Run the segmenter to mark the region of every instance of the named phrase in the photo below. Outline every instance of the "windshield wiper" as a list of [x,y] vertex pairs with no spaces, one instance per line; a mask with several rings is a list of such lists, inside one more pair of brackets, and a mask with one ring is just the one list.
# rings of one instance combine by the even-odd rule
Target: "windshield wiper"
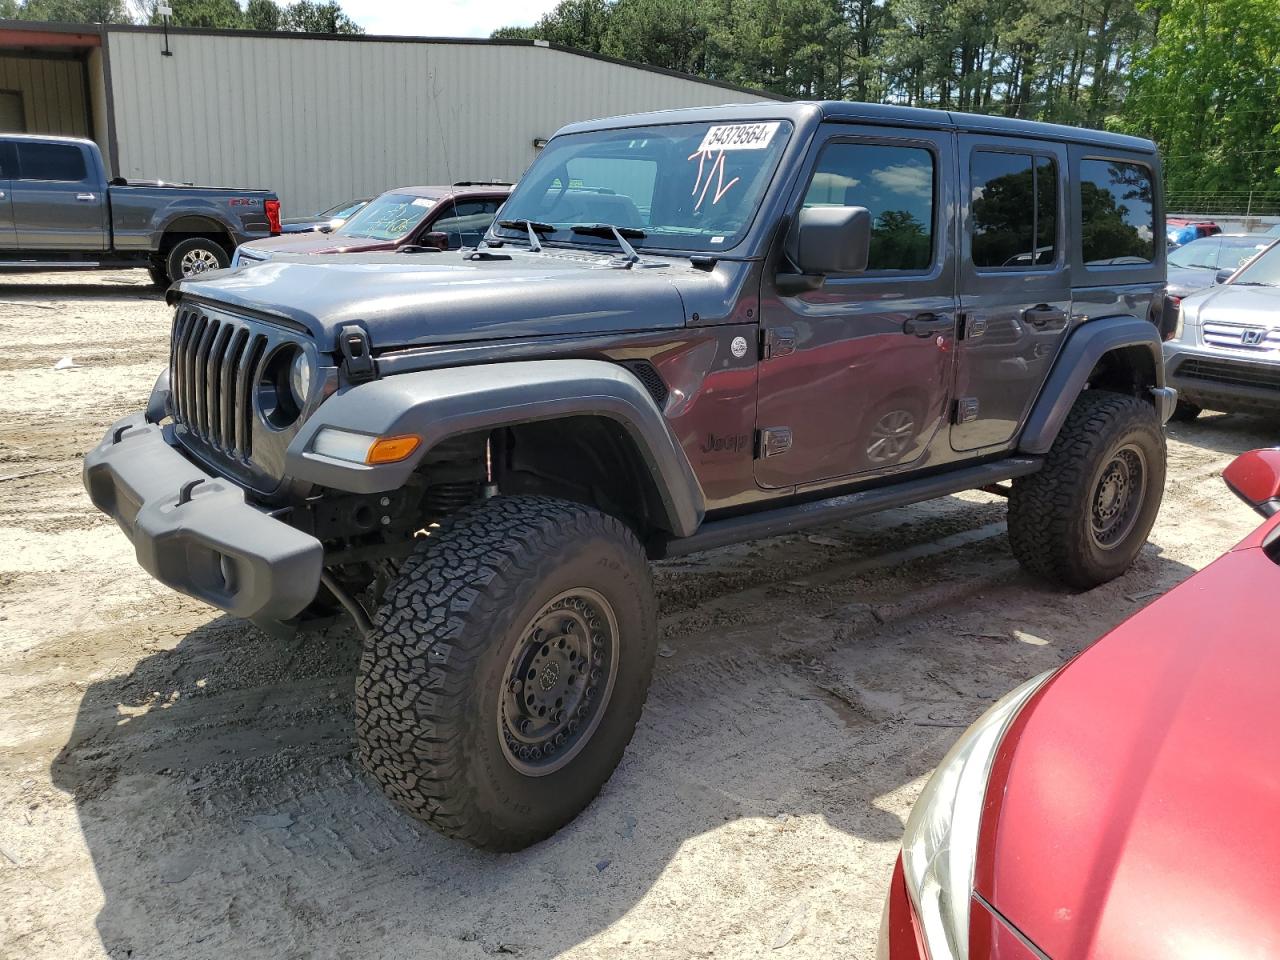
[[638,262],[640,258],[633,246],[627,242],[627,237],[642,239],[647,236],[643,230],[627,227],[618,227],[610,224],[598,223],[596,224],[578,224],[571,227],[571,231],[576,234],[615,239],[627,260],[632,263]]
[[1274,284],[1258,281],[1237,280],[1230,285],[1237,286],[1273,287],[1271,286],[1277,286]]
[[498,226],[508,229],[518,230],[523,229],[527,232],[529,245],[532,252],[540,252],[542,248],[538,234],[555,232],[558,228],[554,224],[538,221],[524,220],[498,220]]

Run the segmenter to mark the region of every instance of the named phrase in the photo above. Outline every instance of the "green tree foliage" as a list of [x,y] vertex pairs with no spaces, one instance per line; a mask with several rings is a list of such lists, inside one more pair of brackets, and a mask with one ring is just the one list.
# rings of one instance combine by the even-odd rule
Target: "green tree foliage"
[[[177,26],[228,29],[236,29],[244,27],[244,14],[236,0],[167,0],[173,12],[170,23]],[[161,18],[155,13],[154,7],[149,21],[154,24],[161,23]]]
[[1167,190],[1174,204],[1204,208],[1226,196],[1247,208],[1251,192],[1255,208],[1268,212],[1280,205],[1280,9],[1275,0],[1157,0],[1146,7],[1157,24],[1154,42],[1137,56],[1123,109],[1110,121],[1114,128],[1155,137],[1164,152]]
[[315,2],[315,0],[298,0],[283,10],[282,21],[283,29],[301,32],[333,34],[362,34],[364,30],[348,16],[337,2]]
[[[272,0],[249,0],[246,8],[237,0],[167,0],[173,12],[169,22],[174,26],[228,29],[281,30],[336,34],[361,34],[364,30],[346,14],[339,3],[302,0],[283,6]],[[158,0],[11,0],[0,0],[0,18],[91,23],[127,23],[137,21],[159,25]]]
[[244,25],[250,29],[262,31],[273,31],[283,29],[283,12],[273,0],[249,0],[244,12]]
[[131,18],[123,0],[20,0],[9,6],[5,15],[20,19],[48,21],[98,23],[129,23]]

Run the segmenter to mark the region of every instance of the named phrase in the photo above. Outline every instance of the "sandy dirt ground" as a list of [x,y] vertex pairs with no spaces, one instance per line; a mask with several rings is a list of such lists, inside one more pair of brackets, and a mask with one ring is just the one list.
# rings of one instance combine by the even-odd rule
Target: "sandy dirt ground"
[[[285,644],[155,584],[137,568],[125,537],[91,508],[80,486],[80,458],[113,419],[140,408],[165,360],[170,312],[142,272],[4,279],[0,294],[0,690],[0,957],[46,960],[85,958],[475,958],[502,954],[533,958],[868,958],[904,819],[925,778],[963,727],[1017,682],[1058,664],[1218,555],[1255,525],[1255,517],[1225,490],[1218,475],[1235,453],[1277,440],[1274,422],[1221,414],[1170,429],[1170,478],[1158,526],[1135,568],[1121,580],[1082,595],[1046,587],[1022,574],[1007,550],[1003,500],[977,492],[824,530],[719,551],[658,566],[664,645],[646,711],[626,758],[595,804],[555,838],[518,855],[485,855],[417,828],[387,803],[354,762],[352,695],[358,640],[344,628]],[[64,355],[79,366],[55,372]]]

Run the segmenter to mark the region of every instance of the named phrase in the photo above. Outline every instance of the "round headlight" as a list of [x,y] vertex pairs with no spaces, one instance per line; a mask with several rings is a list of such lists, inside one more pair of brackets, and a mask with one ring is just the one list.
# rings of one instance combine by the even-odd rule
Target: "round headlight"
[[306,352],[301,349],[293,359],[290,370],[290,386],[294,401],[299,408],[305,407],[312,384],[312,368],[310,360]]

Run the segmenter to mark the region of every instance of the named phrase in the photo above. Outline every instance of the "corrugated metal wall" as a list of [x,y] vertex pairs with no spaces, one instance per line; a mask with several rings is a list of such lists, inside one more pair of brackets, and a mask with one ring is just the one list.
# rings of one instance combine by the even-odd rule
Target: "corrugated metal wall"
[[171,36],[172,57],[161,57],[162,39],[154,34],[111,31],[108,41],[120,174],[227,186],[268,187],[278,190],[287,216],[312,212],[353,197],[377,193],[392,186],[493,178],[515,180],[534,158],[533,139],[548,137],[566,122],[652,109],[762,99],[715,86],[541,47],[187,35]]
[[7,54],[0,54],[0,91],[20,93],[25,119],[25,131],[0,131],[85,136],[91,136],[86,97],[84,67],[77,59],[57,59]]

